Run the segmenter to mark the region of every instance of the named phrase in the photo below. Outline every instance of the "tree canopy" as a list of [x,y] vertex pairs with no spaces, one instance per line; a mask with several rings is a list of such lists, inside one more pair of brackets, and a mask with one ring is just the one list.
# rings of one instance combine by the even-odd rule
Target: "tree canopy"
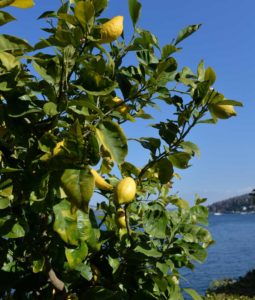
[[[177,169],[187,169],[194,155],[199,155],[199,148],[187,138],[193,126],[204,123],[215,123],[220,119],[227,119],[235,115],[234,106],[241,106],[240,102],[227,99],[212,87],[217,77],[214,70],[201,61],[194,72],[188,66],[180,70],[175,55],[181,48],[183,41],[199,29],[200,25],[191,25],[180,31],[170,44],[161,46],[156,36],[149,31],[138,27],[141,5],[137,0],[129,0],[129,11],[133,26],[133,35],[129,42],[124,39],[123,17],[118,15],[109,20],[104,13],[108,0],[64,1],[57,11],[47,11],[38,18],[46,20],[48,37],[40,40],[33,46],[19,37],[4,34],[0,35],[0,207],[0,296],[5,299],[183,299],[182,293],[187,293],[196,300],[201,298],[193,289],[181,288],[179,268],[194,268],[194,262],[204,262],[208,246],[213,242],[210,232],[206,229],[208,210],[202,203],[206,200],[197,197],[193,206],[171,192],[174,177],[178,177]],[[130,137],[126,137],[123,126],[126,122],[133,122],[135,130],[137,119],[152,119],[152,126],[157,133],[157,137],[143,136],[134,140],[141,145],[141,150],[149,154],[148,162],[142,168],[126,160]],[[146,109],[152,110],[164,102],[169,108],[169,118],[158,123]],[[0,7],[11,5],[21,8],[30,8],[34,1],[0,0]],[[1,26],[14,20],[13,16],[1,9],[0,14]],[[89,202],[95,192],[105,198],[93,208]],[[124,58],[132,52],[137,58],[128,66]]]

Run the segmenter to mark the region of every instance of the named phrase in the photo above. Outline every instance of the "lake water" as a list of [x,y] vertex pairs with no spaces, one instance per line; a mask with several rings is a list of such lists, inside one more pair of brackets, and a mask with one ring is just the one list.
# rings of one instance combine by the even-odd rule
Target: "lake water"
[[198,264],[194,270],[195,271],[186,270],[182,271],[182,274],[188,282],[182,281],[185,287],[189,286],[197,290],[200,294],[204,294],[210,283],[214,280],[226,278],[236,278],[244,275],[248,271],[255,268],[255,214],[224,214],[222,215],[210,215],[209,220],[209,229],[216,243],[209,248],[207,260],[204,264]]

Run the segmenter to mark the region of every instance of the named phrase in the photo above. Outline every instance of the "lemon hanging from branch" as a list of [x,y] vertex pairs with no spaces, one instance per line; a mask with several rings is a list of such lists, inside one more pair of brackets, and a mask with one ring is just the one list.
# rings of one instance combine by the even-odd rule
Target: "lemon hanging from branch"
[[120,208],[118,208],[116,214],[115,219],[116,223],[119,228],[125,228],[127,227],[126,222],[125,213],[124,209]]
[[123,23],[124,17],[122,16],[116,16],[114,17],[105,23],[101,26],[100,31],[101,36],[100,43],[110,43],[114,41],[122,34],[123,30]]
[[113,188],[113,186],[104,180],[104,178],[98,174],[96,170],[92,169],[90,169],[90,171],[93,176],[95,180],[95,184],[97,188],[105,191],[111,191]]
[[34,6],[34,1],[32,0],[0,0],[0,8],[2,8],[8,6],[14,6],[20,8],[27,9],[25,8],[30,8]]
[[136,193],[136,183],[133,178],[129,177],[126,177],[120,181],[116,187],[115,194],[115,201],[117,205],[127,204],[132,202],[134,200]]

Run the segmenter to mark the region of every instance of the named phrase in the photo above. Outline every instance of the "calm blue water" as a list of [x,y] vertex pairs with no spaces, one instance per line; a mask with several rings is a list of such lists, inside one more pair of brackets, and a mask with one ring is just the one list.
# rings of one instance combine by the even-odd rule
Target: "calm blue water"
[[209,220],[209,229],[216,243],[209,248],[207,260],[204,264],[198,264],[194,271],[184,270],[181,274],[189,281],[187,282],[183,281],[183,286],[190,286],[197,290],[200,294],[204,294],[210,283],[214,280],[225,278],[230,278],[242,276],[248,271],[255,268],[255,253],[254,249],[255,245],[255,214],[248,214],[244,215],[238,214],[227,214],[218,216],[210,215]]

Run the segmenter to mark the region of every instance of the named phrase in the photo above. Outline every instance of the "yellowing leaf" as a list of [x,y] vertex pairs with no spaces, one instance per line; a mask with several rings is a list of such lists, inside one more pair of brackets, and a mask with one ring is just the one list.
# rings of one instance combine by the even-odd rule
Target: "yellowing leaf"
[[122,129],[117,123],[110,121],[102,121],[98,126],[96,133],[97,136],[99,141],[110,154],[112,159],[118,163],[119,164],[123,163],[128,151],[127,139]]
[[73,206],[74,206],[83,210],[83,211],[87,211],[88,209],[88,205],[89,201],[92,196],[94,191],[95,181],[93,175],[85,170],[67,169],[66,169],[63,174],[61,178],[61,186],[68,197]]
[[76,213],[72,213],[71,210],[71,204],[66,200],[64,200],[59,203],[53,207],[54,212],[55,216],[54,229],[66,243],[73,245],[78,245],[79,234],[77,230],[77,217]]

